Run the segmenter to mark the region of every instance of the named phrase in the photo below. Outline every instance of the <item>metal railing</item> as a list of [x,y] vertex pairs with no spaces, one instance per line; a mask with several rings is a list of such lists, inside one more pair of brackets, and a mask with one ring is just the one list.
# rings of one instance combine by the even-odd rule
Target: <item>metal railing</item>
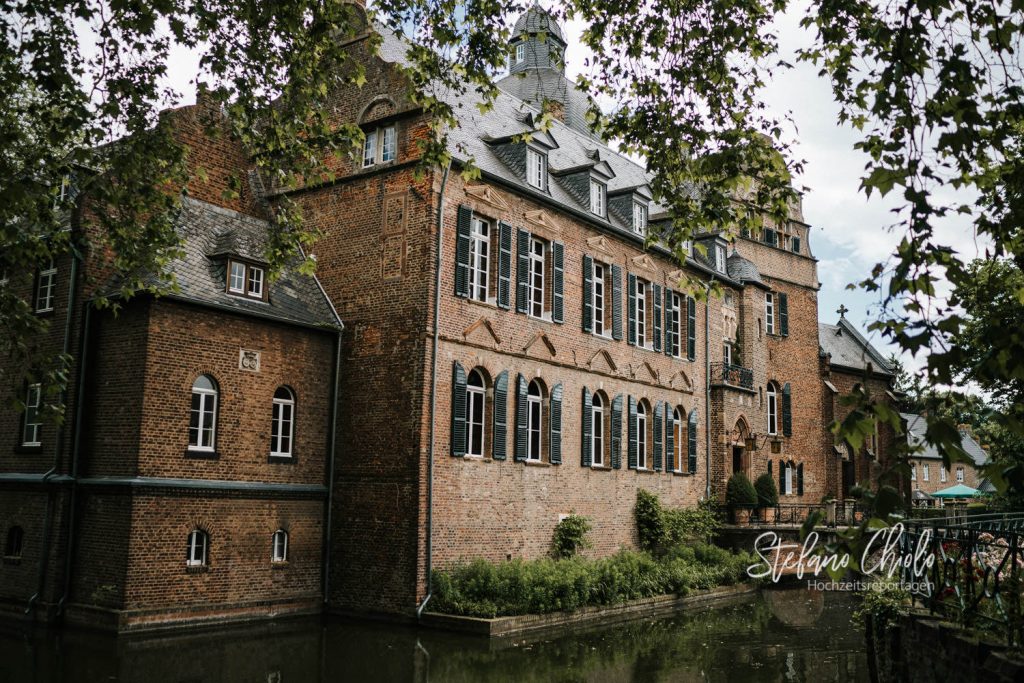
[[753,389],[753,369],[721,362],[711,364],[711,371],[712,381],[716,380],[731,386],[747,389]]
[[[750,509],[750,514],[746,524],[758,526],[785,525],[801,525],[815,512],[821,512],[820,524],[827,527],[840,527],[858,524],[863,521],[866,510],[862,505],[851,501],[846,504],[838,501],[835,505],[835,514],[831,514],[831,503],[809,504],[780,504],[773,506]],[[721,519],[735,522],[739,521],[731,509],[721,505],[718,510]]]

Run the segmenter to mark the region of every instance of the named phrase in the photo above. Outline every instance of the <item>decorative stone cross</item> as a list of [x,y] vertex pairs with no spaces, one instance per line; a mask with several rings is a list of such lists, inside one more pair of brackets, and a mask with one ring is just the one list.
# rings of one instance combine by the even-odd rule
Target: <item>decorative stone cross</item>
[[845,313],[849,311],[851,309],[849,309],[843,304],[842,303],[837,311],[839,314],[841,319],[845,317]]

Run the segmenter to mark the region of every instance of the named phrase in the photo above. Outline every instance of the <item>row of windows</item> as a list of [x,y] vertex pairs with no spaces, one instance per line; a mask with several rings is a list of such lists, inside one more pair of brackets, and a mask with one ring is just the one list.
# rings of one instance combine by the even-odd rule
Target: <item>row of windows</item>
[[[210,551],[211,547],[209,534],[205,531],[200,529],[194,529],[188,534],[186,548],[186,565],[190,567],[197,567],[208,566],[210,562]],[[272,533],[271,544],[271,563],[284,563],[289,561],[289,533],[281,528]]]
[[[930,464],[923,464],[921,467],[922,481],[926,482],[930,481]],[[956,471],[956,481],[962,483],[965,479],[965,470],[963,466],[957,466]],[[947,482],[948,470],[945,466],[940,465],[938,469],[940,474],[940,482]],[[916,464],[911,466],[911,481],[917,481],[918,477],[918,469]]]
[[[192,385],[190,416],[188,436],[188,450],[198,452],[214,452],[216,448],[216,437],[219,391],[216,381],[208,375],[200,375]],[[271,410],[271,430],[270,455],[274,457],[290,458],[293,452],[295,421],[295,397],[290,388],[282,386],[277,389],[273,396]]]
[[[801,238],[797,236],[784,233],[774,229],[763,228],[759,236],[759,240],[764,244],[796,253],[801,253]],[[747,239],[752,238],[749,230],[743,229],[740,234]]]
[[[503,370],[492,382],[484,368],[474,368],[467,374],[460,362],[454,362],[453,369],[451,452],[456,457],[484,457],[489,454],[494,460],[504,460],[506,456],[509,373]],[[627,397],[628,467],[632,469],[692,473],[696,472],[696,445],[697,413],[694,409],[688,415],[682,407],[659,402],[652,407],[648,399]],[[562,406],[563,400],[561,383],[549,389],[539,377],[529,380],[520,374],[516,379],[515,390],[514,457],[515,461],[561,463]],[[621,394],[611,401],[601,390],[593,393],[584,387],[582,405],[583,424],[581,430],[582,466],[619,469],[621,465],[621,447],[624,398]]]

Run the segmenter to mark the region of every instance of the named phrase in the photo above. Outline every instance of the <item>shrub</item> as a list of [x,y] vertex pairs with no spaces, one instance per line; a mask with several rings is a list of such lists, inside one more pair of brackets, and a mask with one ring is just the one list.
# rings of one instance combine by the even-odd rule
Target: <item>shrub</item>
[[657,496],[640,488],[637,493],[637,498],[634,511],[639,535],[639,542],[641,549],[652,553],[659,552],[664,545],[666,540],[665,515],[660,501]]
[[771,507],[778,504],[778,491],[773,477],[769,473],[764,473],[757,478],[753,484],[757,494],[759,507]]
[[726,492],[726,502],[731,507],[755,507],[758,503],[758,497],[754,487],[744,473],[736,471],[728,481]]
[[570,558],[576,556],[580,551],[592,547],[587,536],[592,527],[587,518],[577,514],[571,513],[556,525],[553,536],[552,553],[555,558]]
[[691,542],[709,542],[717,532],[720,522],[717,514],[712,506],[706,502],[702,502],[695,507],[683,508],[671,508],[663,510],[663,516],[665,531],[665,542],[668,547]]

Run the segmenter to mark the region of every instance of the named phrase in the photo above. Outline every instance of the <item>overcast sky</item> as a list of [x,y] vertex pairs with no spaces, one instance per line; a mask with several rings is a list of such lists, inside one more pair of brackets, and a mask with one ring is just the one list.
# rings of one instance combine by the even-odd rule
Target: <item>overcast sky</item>
[[[819,261],[818,274],[822,286],[819,296],[819,320],[834,324],[840,304],[849,308],[848,318],[866,332],[867,323],[872,319],[877,298],[859,290],[847,291],[846,284],[867,278],[873,265],[888,258],[902,235],[885,230],[894,221],[889,211],[893,203],[875,195],[869,200],[858,189],[866,158],[852,149],[858,135],[850,128],[838,126],[838,107],[833,100],[829,83],[817,75],[817,68],[804,64],[778,74],[765,91],[766,100],[779,114],[790,112],[797,126],[795,156],[806,161],[803,175],[797,181],[809,189],[804,199],[804,218],[811,226],[810,248]],[[803,13],[803,2],[778,21],[781,57],[796,65],[794,51],[809,44],[813,36],[797,25]],[[938,233],[942,242],[953,247],[967,260],[981,254],[983,247],[977,244],[967,222],[960,219],[940,227]],[[194,87],[191,83],[198,65],[197,55],[183,51],[176,51],[169,77],[183,94],[186,102],[194,101]],[[572,77],[582,68],[586,54],[579,44],[582,22],[572,20],[564,27],[567,40],[567,74]],[[875,334],[870,338],[886,356],[891,350]],[[918,367],[922,361],[905,359],[909,366]]]

